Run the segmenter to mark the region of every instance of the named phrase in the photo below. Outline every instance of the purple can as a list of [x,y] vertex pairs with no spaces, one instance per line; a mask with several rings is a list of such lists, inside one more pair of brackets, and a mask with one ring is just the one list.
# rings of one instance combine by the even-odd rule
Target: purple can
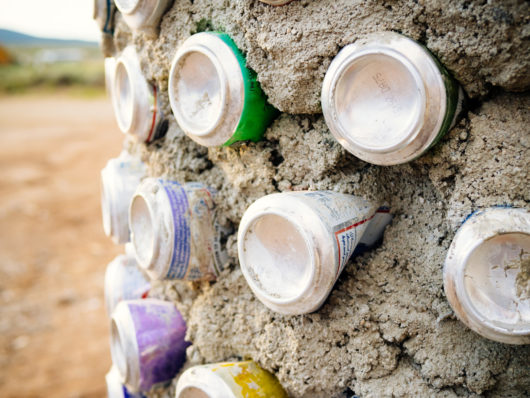
[[173,304],[164,301],[151,299],[137,300],[123,301],[118,304],[113,314],[111,322],[111,354],[113,362],[120,374],[122,382],[133,392],[150,390],[154,385],[163,384],[170,381],[178,372],[186,360],[186,348],[191,344],[185,341],[186,327],[185,321]]

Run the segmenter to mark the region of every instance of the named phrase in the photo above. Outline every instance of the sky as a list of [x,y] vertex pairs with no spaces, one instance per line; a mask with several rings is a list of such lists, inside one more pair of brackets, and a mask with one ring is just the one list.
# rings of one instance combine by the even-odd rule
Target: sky
[[35,36],[66,39],[77,39],[93,41],[98,41],[100,36],[99,30],[95,22],[92,18],[94,0],[0,0],[0,28],[13,30]]

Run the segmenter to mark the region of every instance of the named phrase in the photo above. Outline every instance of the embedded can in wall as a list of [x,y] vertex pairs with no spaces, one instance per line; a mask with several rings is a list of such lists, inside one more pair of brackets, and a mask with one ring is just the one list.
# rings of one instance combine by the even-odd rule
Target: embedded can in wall
[[408,162],[420,156],[436,143],[455,123],[461,112],[464,95],[463,91],[446,70],[428,50],[413,40],[393,32],[378,32],[370,35],[343,48],[331,63],[323,82],[321,100],[323,113],[329,129],[342,146],[362,160],[379,165],[393,165]]
[[246,67],[246,60],[228,34],[213,32],[202,32],[189,37],[178,50],[172,62],[169,78],[168,93],[172,110],[178,124],[187,135],[196,142],[205,146],[229,145],[244,140],[259,141],[268,126],[277,115],[277,110],[267,103],[265,95],[261,89],[255,73]]
[[138,158],[131,155],[126,151],[122,151],[118,158],[110,159],[105,167],[101,172],[101,201],[103,226],[105,234],[118,244],[122,244],[128,242],[130,237],[128,217],[128,205],[133,195],[141,180],[146,175],[146,165]]
[[132,30],[154,35],[157,31],[162,17],[172,4],[174,0],[114,0],[118,9],[121,13],[125,21]]
[[168,128],[168,122],[165,118],[159,102],[159,95],[157,86],[148,82],[142,74],[139,59],[134,46],[127,46],[116,60],[112,81],[113,87],[111,91],[111,97],[118,125],[122,132],[131,135],[140,141],[148,143],[163,137],[166,133]]
[[527,209],[503,207],[493,207],[474,213],[464,222],[456,234],[450,247],[444,265],[444,288],[447,298],[459,320],[478,334],[495,341],[512,344],[530,344],[530,213]]
[[277,6],[285,5],[289,3],[294,0],[259,0],[262,2],[270,5]]
[[105,301],[107,313],[110,317],[118,303],[125,300],[131,300],[135,299],[146,298],[150,289],[150,283],[140,270],[134,257],[133,250],[130,243],[125,245],[126,253],[123,255],[118,255],[113,261],[108,264],[105,274],[104,289]]
[[[246,210],[241,221],[238,233],[238,250],[239,260],[243,274],[254,293],[266,306],[277,312],[291,315],[302,314],[316,311],[325,301],[344,267],[354,252],[371,222],[377,213],[378,207],[359,197],[328,191],[316,191],[312,192],[287,192],[268,195],[257,200]],[[365,245],[374,244],[380,237],[392,217],[378,217],[378,221],[368,235]],[[385,215],[389,215],[387,209],[382,209]]]
[[129,213],[131,229],[131,238],[138,263],[152,279],[214,280],[218,276],[228,257],[225,248],[221,246],[223,235],[227,231],[220,227],[216,220],[216,214],[214,198],[215,194],[214,190],[200,183],[179,184],[178,182],[162,179],[148,178],[143,181],[132,198]]
[[111,352],[112,360],[120,375],[120,379],[131,392],[146,392],[154,386],[168,383],[178,372],[185,361],[186,355],[186,349],[190,343],[185,341],[186,327],[184,319],[172,303],[153,299],[137,300],[123,301],[118,304],[111,319]]
[[249,397],[256,398],[287,398],[288,396],[274,375],[268,372],[263,369],[253,361],[245,361],[243,362],[237,362],[221,363],[195,366],[185,371],[180,377],[177,384],[175,398],[245,398]]

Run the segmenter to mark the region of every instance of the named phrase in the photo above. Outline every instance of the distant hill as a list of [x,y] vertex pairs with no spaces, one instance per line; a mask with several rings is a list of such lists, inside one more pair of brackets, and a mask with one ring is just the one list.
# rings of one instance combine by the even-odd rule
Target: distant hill
[[57,47],[68,46],[76,47],[83,46],[97,46],[98,42],[94,42],[79,40],[69,40],[57,39],[43,38],[29,35],[14,31],[4,29],[0,29],[0,44],[7,46],[28,46],[26,47],[35,46],[59,46]]

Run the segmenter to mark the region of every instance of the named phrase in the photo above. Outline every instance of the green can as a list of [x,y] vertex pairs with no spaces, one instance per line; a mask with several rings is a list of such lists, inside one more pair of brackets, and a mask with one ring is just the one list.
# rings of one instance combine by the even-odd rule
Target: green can
[[194,35],[187,39],[178,50],[173,60],[170,72],[168,89],[171,108],[178,124],[187,135],[196,142],[205,146],[228,146],[238,141],[259,141],[267,128],[278,114],[277,110],[268,103],[257,79],[256,73],[247,67],[245,58],[228,34],[217,32],[203,32]]

